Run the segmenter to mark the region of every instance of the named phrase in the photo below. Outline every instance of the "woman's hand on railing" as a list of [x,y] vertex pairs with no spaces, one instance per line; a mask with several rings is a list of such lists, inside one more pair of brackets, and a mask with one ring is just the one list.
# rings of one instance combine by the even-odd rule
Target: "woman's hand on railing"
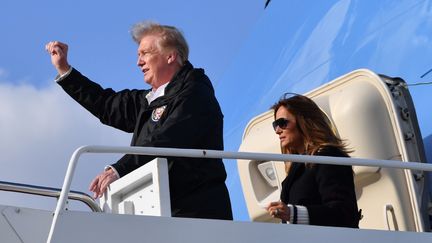
[[267,206],[267,210],[270,215],[275,218],[279,218],[284,221],[286,221],[286,222],[290,220],[290,210],[288,206],[284,203],[280,201],[276,201],[278,202],[272,202]]

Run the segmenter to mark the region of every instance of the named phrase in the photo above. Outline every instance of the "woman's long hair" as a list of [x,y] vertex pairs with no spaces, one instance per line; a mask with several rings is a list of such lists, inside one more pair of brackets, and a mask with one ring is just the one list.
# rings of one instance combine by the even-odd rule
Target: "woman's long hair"
[[[270,108],[274,110],[274,115],[276,118],[276,113],[279,108],[283,106],[291,113],[293,114],[296,120],[297,128],[303,139],[304,153],[307,155],[313,155],[324,147],[329,146],[335,147],[347,154],[351,152],[347,147],[344,141],[337,136],[335,130],[333,129],[330,121],[326,114],[322,111],[314,101],[307,97],[302,95],[287,93],[276,103]],[[285,154],[288,153],[298,153],[298,151],[294,151],[293,148],[285,147],[281,147],[281,152]]]

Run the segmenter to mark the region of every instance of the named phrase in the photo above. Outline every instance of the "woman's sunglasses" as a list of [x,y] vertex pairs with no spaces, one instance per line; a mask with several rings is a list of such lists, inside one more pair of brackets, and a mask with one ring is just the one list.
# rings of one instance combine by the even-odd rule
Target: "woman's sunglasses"
[[280,118],[272,122],[272,125],[275,131],[276,131],[277,127],[280,127],[282,129],[286,129],[287,126],[289,122],[290,121],[284,118]]

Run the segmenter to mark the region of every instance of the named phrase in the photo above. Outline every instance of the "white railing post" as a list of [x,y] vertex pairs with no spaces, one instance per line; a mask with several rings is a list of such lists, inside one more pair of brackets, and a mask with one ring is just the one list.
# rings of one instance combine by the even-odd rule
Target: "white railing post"
[[59,216],[64,209],[66,203],[67,197],[69,193],[73,175],[79,158],[85,151],[87,147],[83,146],[85,147],[81,147],[74,151],[69,163],[64,181],[60,195],[56,207],[53,217],[53,219],[49,233],[48,237],[47,242],[51,242],[53,234],[55,230]]

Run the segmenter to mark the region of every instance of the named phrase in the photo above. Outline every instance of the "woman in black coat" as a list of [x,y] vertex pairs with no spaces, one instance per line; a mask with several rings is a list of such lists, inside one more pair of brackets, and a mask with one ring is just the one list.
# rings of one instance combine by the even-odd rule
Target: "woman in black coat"
[[[287,176],[282,183],[281,201],[270,203],[267,209],[271,216],[279,218],[284,222],[299,224],[304,224],[328,226],[336,226],[357,228],[360,217],[358,210],[354,186],[353,173],[351,166],[287,162],[285,164]],[[276,133],[279,137],[282,153],[342,157],[349,157],[345,143],[334,133],[329,120],[323,111],[309,98],[299,95],[294,95],[288,98],[284,97],[273,106],[275,120],[273,124]]]

